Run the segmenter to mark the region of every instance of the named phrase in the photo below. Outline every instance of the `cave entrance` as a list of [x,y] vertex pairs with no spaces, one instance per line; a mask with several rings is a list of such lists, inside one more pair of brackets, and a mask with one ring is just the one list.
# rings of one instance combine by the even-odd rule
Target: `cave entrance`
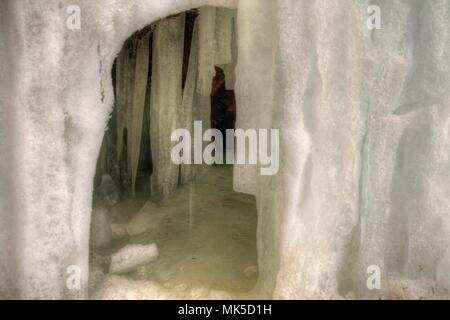
[[91,231],[90,274],[90,296],[97,298],[206,298],[241,297],[255,286],[258,276],[256,241],[257,212],[255,197],[233,192],[233,167],[229,165],[175,165],[171,160],[171,132],[178,127],[192,130],[194,121],[202,121],[204,128],[214,128],[223,131],[234,128],[236,117],[236,102],[233,89],[235,81],[234,71],[237,57],[235,10],[211,7],[203,7],[162,19],[135,33],[126,41],[114,64],[112,75],[115,98],[115,103],[99,156],[95,178]]

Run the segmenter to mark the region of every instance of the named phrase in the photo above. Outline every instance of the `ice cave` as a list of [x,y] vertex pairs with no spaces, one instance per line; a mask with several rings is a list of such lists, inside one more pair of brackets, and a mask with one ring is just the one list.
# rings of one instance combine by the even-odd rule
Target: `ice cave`
[[[101,0],[0,0],[0,299],[383,299],[450,299],[450,16],[450,0]],[[178,155],[193,162],[174,162],[174,133],[181,129],[192,138]],[[244,147],[243,162],[227,162]],[[265,159],[277,164],[268,175]],[[252,130],[257,148],[252,162]],[[199,123],[203,125],[199,137],[195,131]],[[262,138],[271,138],[269,145],[261,144]],[[205,161],[208,150],[215,161]],[[240,140],[238,133],[249,133]],[[266,134],[275,129],[277,136]]]

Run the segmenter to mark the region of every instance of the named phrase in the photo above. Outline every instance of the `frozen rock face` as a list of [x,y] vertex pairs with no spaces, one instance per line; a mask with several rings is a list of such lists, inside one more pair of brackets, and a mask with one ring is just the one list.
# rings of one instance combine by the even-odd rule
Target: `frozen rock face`
[[[312,298],[445,297],[450,287],[450,223],[449,219],[450,191],[447,177],[450,167],[449,107],[450,103],[450,0],[376,1],[381,11],[381,30],[372,30],[367,27],[368,8],[374,1],[284,0],[195,0],[173,1],[145,0],[99,2],[78,0],[82,16],[82,31],[65,28],[70,1],[48,2],[4,0],[0,2],[0,256],[0,295],[6,297],[37,298],[87,298],[89,236],[93,177],[104,131],[112,106],[111,67],[125,40],[137,30],[166,16],[204,5],[237,6],[237,47],[239,51],[236,74],[237,128],[281,128],[281,166],[277,176],[260,176],[258,166],[235,166],[235,190],[256,195],[258,205],[259,282],[254,292],[263,297],[290,298]],[[81,266],[83,290],[73,291],[66,288],[66,270],[69,265]],[[367,272],[377,266],[381,274],[380,290],[369,290]],[[197,95],[198,104],[208,105],[209,97]],[[206,92],[206,80],[201,80],[201,95]]]

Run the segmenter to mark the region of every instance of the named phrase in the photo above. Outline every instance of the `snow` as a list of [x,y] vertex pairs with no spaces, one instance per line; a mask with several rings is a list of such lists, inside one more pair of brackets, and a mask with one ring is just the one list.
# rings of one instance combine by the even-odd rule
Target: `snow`
[[148,245],[131,244],[126,246],[111,256],[111,262],[109,272],[113,274],[120,274],[127,273],[136,269],[140,266],[145,264],[151,262],[155,261],[158,257],[158,250],[156,244],[153,243]]
[[[449,106],[450,94],[449,1],[377,1],[382,13],[382,30],[370,30],[366,28],[367,8],[371,1],[244,0],[240,1],[186,0],[175,1],[141,0],[99,2],[79,0],[83,19],[79,32],[64,28],[69,1],[0,1],[0,265],[0,296],[25,298],[87,298],[89,270],[88,259],[94,174],[103,136],[113,104],[111,72],[113,62],[127,38],[139,29],[166,16],[204,5],[237,6],[237,47],[239,51],[236,70],[237,128],[281,128],[281,163],[279,175],[261,178],[258,166],[234,166],[235,190],[256,195],[259,218],[258,223],[259,281],[255,291],[268,298],[372,298],[395,296],[401,286],[409,288],[411,297],[433,296],[431,288],[442,298],[450,287],[449,273],[450,221],[448,215],[450,191],[447,175],[450,168]],[[196,119],[208,120],[209,89],[215,60],[216,9],[209,7],[201,10],[199,31],[198,91]],[[155,89],[153,109],[162,104],[166,117],[153,116],[164,136],[177,124],[176,109],[181,101],[181,91],[171,87]],[[153,182],[154,188],[164,193],[174,188],[177,169],[161,156],[159,164],[161,175]],[[71,291],[66,288],[66,268],[76,264],[82,269],[82,291]],[[382,288],[380,292],[369,291],[366,286],[366,268],[377,264],[382,271]],[[159,31],[158,59],[167,63],[180,54],[174,45],[169,46]],[[128,100],[117,101],[118,112],[131,97],[132,84],[125,81],[117,87]],[[177,81],[174,69],[155,70],[160,77],[155,86],[165,78]],[[105,281],[106,290],[120,290],[123,281]],[[159,155],[171,147],[157,140]],[[118,123],[124,128],[130,120],[123,116]],[[123,65],[116,71],[125,79]],[[165,96],[160,93],[167,89],[171,92]],[[177,69],[182,63],[172,62]],[[170,21],[175,25],[181,17]]]

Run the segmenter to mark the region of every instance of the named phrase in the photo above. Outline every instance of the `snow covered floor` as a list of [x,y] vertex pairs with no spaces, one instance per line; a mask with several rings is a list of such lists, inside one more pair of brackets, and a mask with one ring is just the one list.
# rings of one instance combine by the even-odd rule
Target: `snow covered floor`
[[[205,171],[196,181],[182,187],[173,194],[158,204],[158,214],[164,215],[157,232],[151,230],[146,233],[116,241],[110,247],[91,254],[91,299],[173,299],[178,298],[207,299],[237,297],[245,297],[244,293],[252,289],[257,280],[256,227],[257,217],[255,199],[250,196],[237,193],[232,190],[232,166],[214,166]],[[160,253],[158,259],[126,275],[119,276],[106,274],[110,254],[127,244],[147,244],[155,242]],[[120,213],[128,219],[141,208],[148,199],[148,177],[138,180],[136,199],[128,199],[114,207],[112,214],[116,215]]]

